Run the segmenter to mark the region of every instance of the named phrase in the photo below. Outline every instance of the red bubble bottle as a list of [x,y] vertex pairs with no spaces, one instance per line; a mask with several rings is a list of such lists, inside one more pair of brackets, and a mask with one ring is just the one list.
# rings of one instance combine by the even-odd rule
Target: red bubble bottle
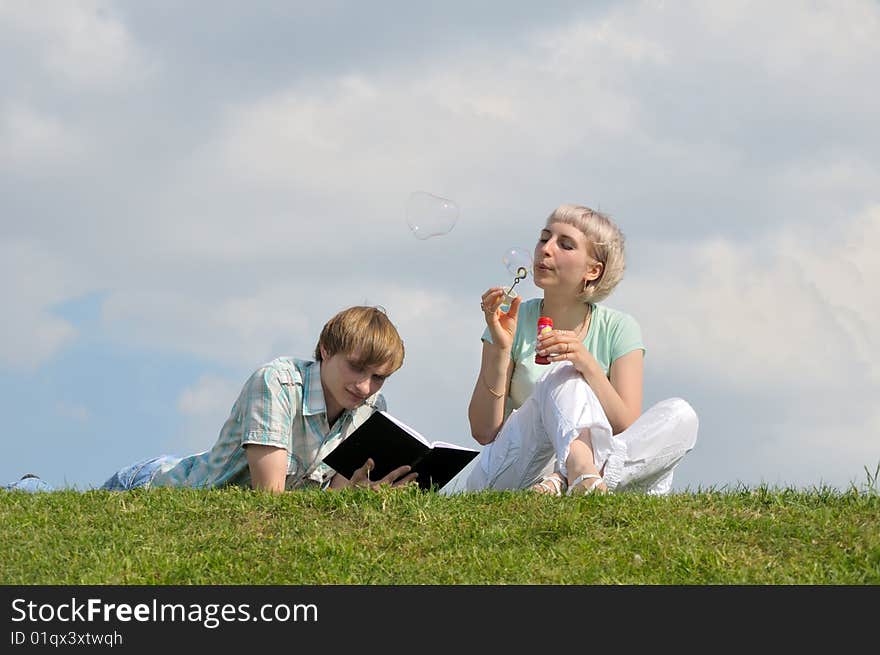
[[[542,316],[538,319],[537,328],[537,334],[540,335],[553,330],[553,322],[550,317]],[[545,356],[541,356],[536,353],[534,361],[537,364],[548,365],[552,361]]]

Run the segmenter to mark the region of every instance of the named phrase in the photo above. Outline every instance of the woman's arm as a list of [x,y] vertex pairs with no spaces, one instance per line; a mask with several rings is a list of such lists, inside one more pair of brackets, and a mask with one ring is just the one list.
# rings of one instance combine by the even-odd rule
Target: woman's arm
[[486,291],[481,298],[481,306],[488,329],[492,339],[492,343],[483,342],[481,365],[469,406],[468,415],[472,435],[479,444],[486,445],[494,440],[503,422],[504,404],[513,370],[511,355],[521,297],[514,298],[506,312],[501,311],[501,306],[504,299],[504,290],[497,286]]
[[599,400],[612,427],[613,434],[617,434],[625,430],[641,415],[643,396],[643,366],[644,354],[641,349],[635,349],[613,361],[610,368],[610,380],[597,364],[598,372],[594,371],[589,376],[584,376]]
[[505,401],[513,371],[513,364],[510,358],[510,351],[490,343],[483,342],[481,366],[469,404],[468,415],[472,435],[479,444],[484,445],[493,442],[503,423]]
[[613,433],[617,434],[628,428],[641,414],[643,390],[643,352],[640,348],[629,352],[612,361],[608,378],[595,358],[572,331],[555,330],[546,335],[539,335],[537,347],[539,353],[549,355],[553,361],[570,360],[594,391],[611,425]]

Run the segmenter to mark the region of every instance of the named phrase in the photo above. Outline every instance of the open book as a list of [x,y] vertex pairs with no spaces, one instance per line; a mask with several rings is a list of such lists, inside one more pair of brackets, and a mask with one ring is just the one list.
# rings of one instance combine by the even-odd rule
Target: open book
[[323,459],[324,463],[349,479],[371,457],[376,465],[370,475],[371,480],[379,480],[398,467],[409,464],[418,475],[417,482],[422,489],[442,488],[470,462],[480,451],[440,441],[430,442],[412,428],[384,411],[376,411]]

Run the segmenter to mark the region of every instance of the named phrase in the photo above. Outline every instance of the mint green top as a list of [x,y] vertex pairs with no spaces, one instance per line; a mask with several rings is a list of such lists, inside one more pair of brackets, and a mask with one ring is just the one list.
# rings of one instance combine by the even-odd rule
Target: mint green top
[[[505,418],[515,409],[519,408],[531,393],[538,379],[557,364],[543,365],[535,364],[534,360],[537,335],[537,321],[540,316],[541,298],[536,298],[522,302],[519,309],[511,356],[514,363],[514,369],[508,396],[505,402]],[[633,317],[623,312],[593,303],[589,328],[583,342],[609,377],[612,361],[636,349],[645,350],[639,325]],[[491,336],[487,327],[482,336],[483,341],[492,343]]]

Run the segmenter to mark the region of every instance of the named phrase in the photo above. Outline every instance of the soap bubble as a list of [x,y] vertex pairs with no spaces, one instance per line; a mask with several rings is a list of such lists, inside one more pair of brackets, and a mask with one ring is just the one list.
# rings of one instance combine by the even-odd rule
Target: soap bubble
[[532,261],[531,252],[527,249],[516,247],[512,247],[507,250],[502,259],[503,262],[508,271],[515,277],[521,280],[526,278],[528,274],[532,269]]
[[458,219],[459,209],[453,201],[422,191],[416,191],[409,195],[406,205],[406,222],[413,234],[420,240],[425,240],[434,236],[439,236],[449,233],[454,227]]

